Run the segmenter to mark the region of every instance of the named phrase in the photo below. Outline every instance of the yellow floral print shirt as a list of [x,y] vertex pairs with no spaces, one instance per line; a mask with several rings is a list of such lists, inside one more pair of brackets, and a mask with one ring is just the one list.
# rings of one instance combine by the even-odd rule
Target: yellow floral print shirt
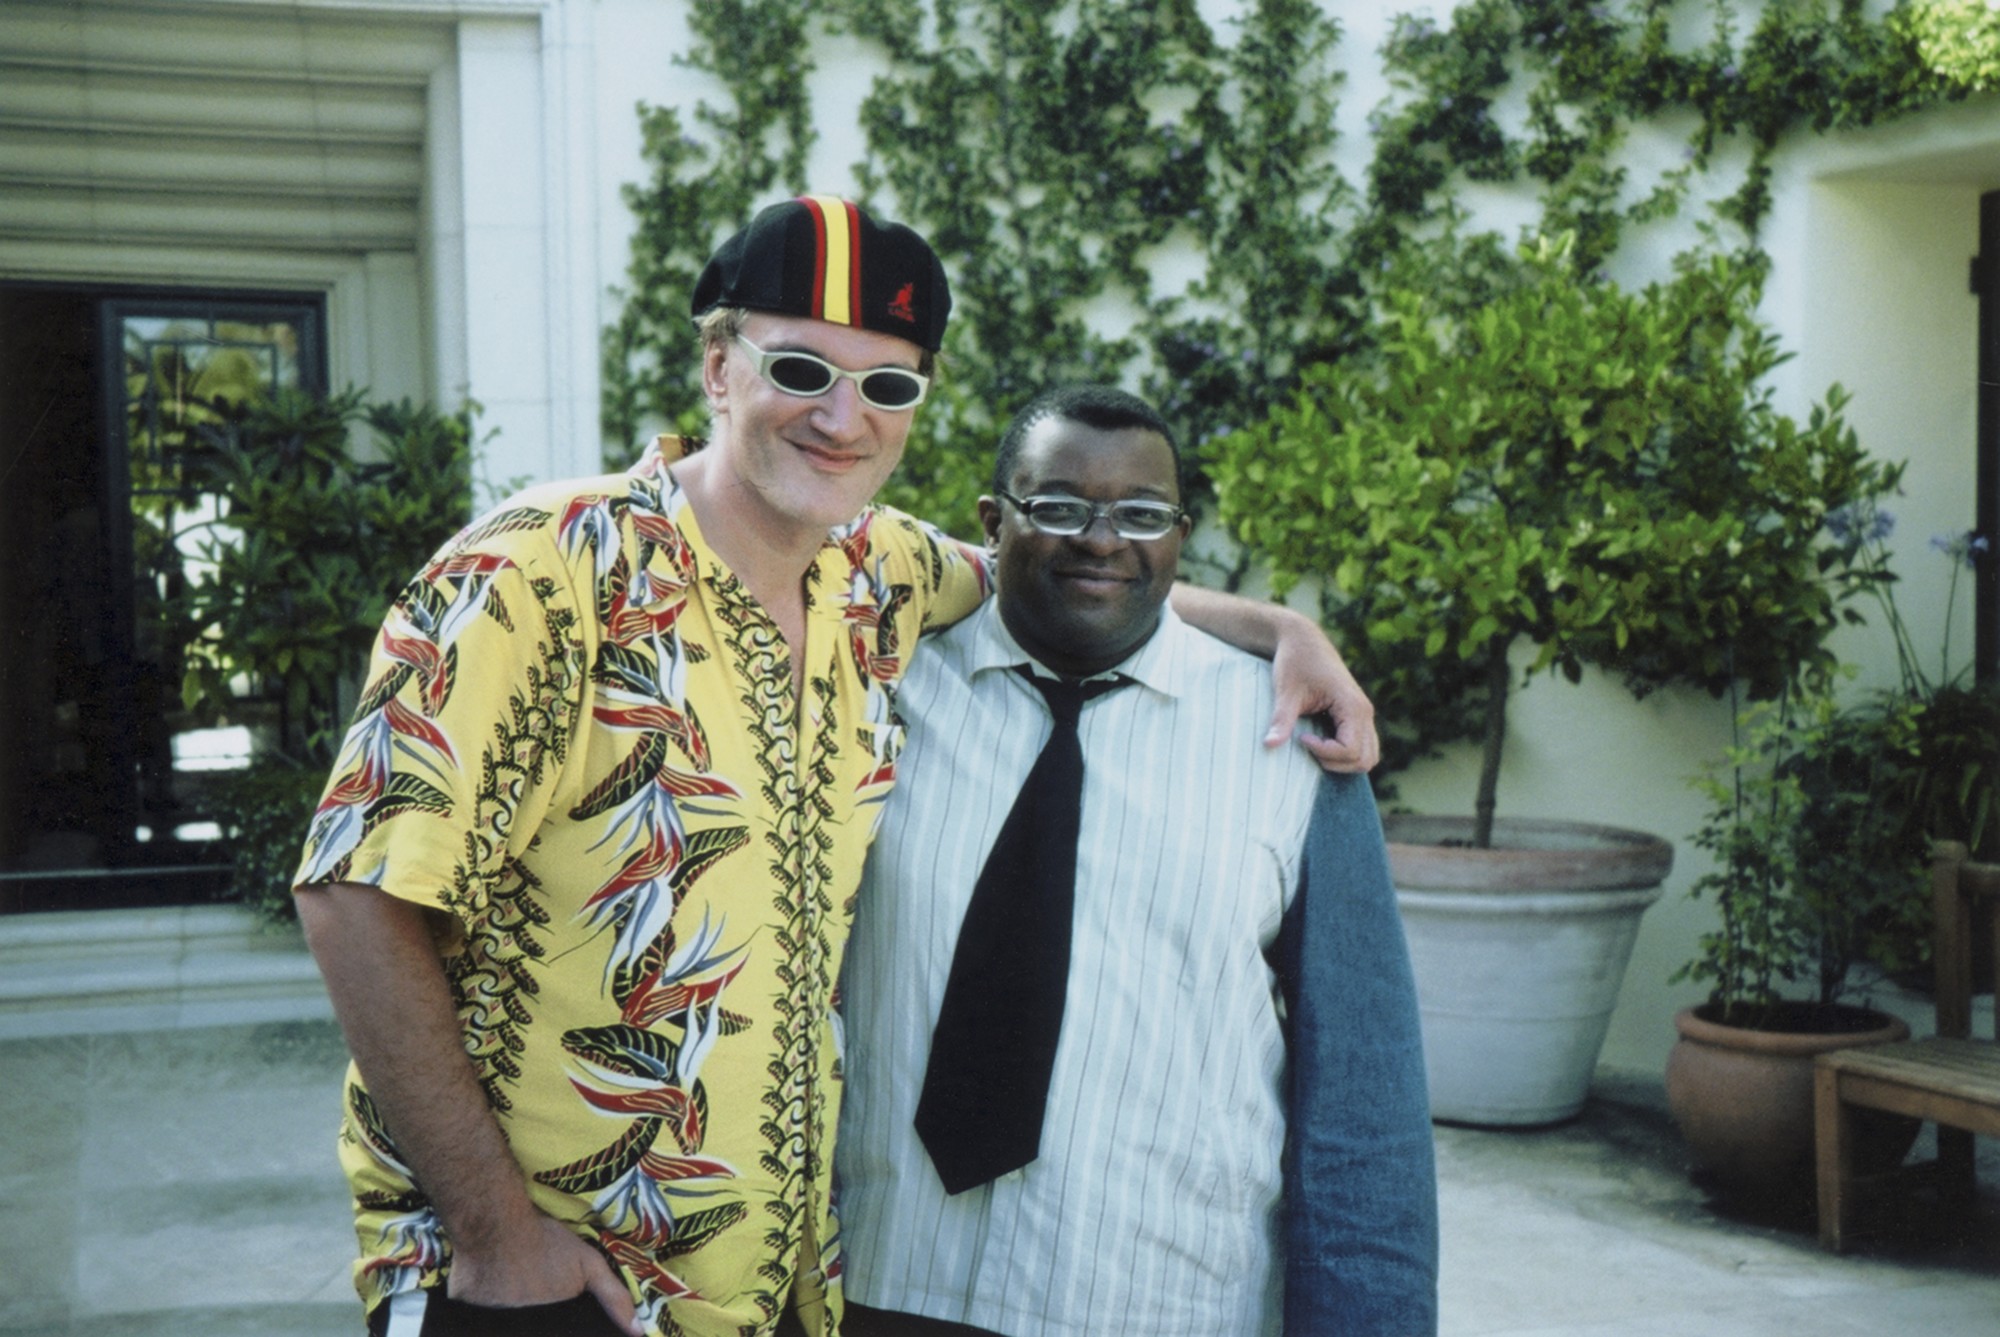
[[[666,465],[683,444],[666,437],[628,474],[528,490],[461,532],[406,590],[379,634],[366,689],[310,831],[298,883],[359,882],[447,913],[457,926],[444,957],[469,1052],[539,1206],[597,1243],[627,1280],[654,1334],[764,1331],[793,1298],[813,1333],[837,1329],[840,1250],[829,1190],[841,1068],[834,996],[861,870],[902,745],[893,692],[920,631],[962,618],[987,589],[979,554],[892,510],[874,508],[830,536],[809,574],[804,701],[794,702],[788,648],[774,623],[711,552]],[[451,1248],[353,1069],[349,1069],[340,1155],[355,1195],[361,1254],[355,1277],[365,1302],[441,1280]]]

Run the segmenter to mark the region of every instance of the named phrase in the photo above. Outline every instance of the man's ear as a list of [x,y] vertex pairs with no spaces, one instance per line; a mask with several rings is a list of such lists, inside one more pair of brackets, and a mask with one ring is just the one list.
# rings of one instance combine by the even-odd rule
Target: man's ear
[[702,365],[702,384],[705,397],[712,413],[719,413],[725,410],[727,399],[727,382],[726,369],[727,345],[720,343],[709,343],[704,346]]
[[978,511],[988,550],[997,550],[1002,514],[1001,503],[994,497],[982,494],[977,503]]

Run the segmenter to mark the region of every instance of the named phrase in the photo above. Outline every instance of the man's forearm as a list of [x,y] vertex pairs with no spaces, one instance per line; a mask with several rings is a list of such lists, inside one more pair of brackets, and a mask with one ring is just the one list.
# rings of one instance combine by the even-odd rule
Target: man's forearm
[[1270,660],[1286,635],[1322,635],[1316,624],[1302,614],[1278,604],[1259,601],[1178,581],[1172,588],[1170,599],[1176,614],[1191,625],[1239,649]]
[[423,911],[369,886],[337,884],[302,890],[296,898],[308,943],[318,961],[351,1053],[402,1157],[439,1215],[455,1245],[477,1248],[480,1241],[525,1228],[537,1213],[461,1041],[455,1006]]

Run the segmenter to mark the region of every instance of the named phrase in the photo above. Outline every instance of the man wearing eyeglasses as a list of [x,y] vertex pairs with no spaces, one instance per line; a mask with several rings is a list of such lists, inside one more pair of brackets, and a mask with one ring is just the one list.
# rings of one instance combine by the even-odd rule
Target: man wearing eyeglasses
[[[964,617],[988,590],[982,557],[906,516],[869,505],[901,454],[951,303],[940,262],[918,235],[829,196],[772,205],[716,251],[692,294],[713,431],[707,443],[663,437],[629,473],[531,488],[467,527],[413,582],[389,616],[297,875],[299,911],[352,1051],[341,1143],[362,1251],[355,1275],[375,1335],[828,1332],[837,1325],[841,1252],[829,1186],[841,1071],[833,999],[865,850],[897,774],[902,732],[891,698],[923,631]],[[1318,744],[1332,764],[1366,768],[1375,756],[1368,706],[1324,640],[1275,611],[1215,600],[1201,606],[1302,671],[1293,709],[1335,709],[1342,733]]]
[[[1361,776],[1325,776],[1299,751],[1261,749],[1250,735],[1273,702],[1268,666],[1189,627],[1167,603],[1187,522],[1170,430],[1149,405],[1116,389],[1080,386],[1041,395],[1005,431],[982,512],[998,597],[930,642],[901,687],[907,783],[890,796],[864,878],[842,992],[849,1060],[837,1168],[847,1264],[848,1331],[856,1337],[1207,1337],[1222,1333],[1415,1337],[1436,1330],[1436,1187],[1414,994],[1373,799]],[[1067,820],[1054,806],[1059,700],[1077,739]],[[1067,838],[1076,852],[1051,868],[1049,846]]]

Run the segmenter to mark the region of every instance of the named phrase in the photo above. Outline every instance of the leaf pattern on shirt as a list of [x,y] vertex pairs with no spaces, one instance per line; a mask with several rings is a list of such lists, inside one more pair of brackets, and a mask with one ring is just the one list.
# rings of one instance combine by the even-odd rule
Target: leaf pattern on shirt
[[[710,1303],[753,1331],[792,1295],[820,1296],[840,1277],[838,1224],[828,1203],[824,1085],[839,1074],[832,973],[874,801],[892,782],[900,733],[892,698],[919,620],[943,594],[962,612],[980,579],[954,564],[905,520],[870,511],[823,550],[808,580],[809,618],[840,620],[837,640],[817,640],[803,706],[791,691],[792,649],[748,593],[676,522],[686,503],[656,459],[621,479],[539,491],[466,529],[407,589],[388,623],[306,856],[301,879],[411,883],[417,867],[463,934],[444,954],[470,1057],[488,1098],[522,1151],[538,1194],[596,1240],[634,1286],[642,1318],[661,1334],[711,1328]],[[449,1246],[360,1085],[353,1086],[342,1152],[362,1208],[365,1297],[438,1282]],[[729,1086],[715,1091],[703,1076],[717,1050],[734,1055]],[[876,524],[896,525],[898,551],[883,561]]]

